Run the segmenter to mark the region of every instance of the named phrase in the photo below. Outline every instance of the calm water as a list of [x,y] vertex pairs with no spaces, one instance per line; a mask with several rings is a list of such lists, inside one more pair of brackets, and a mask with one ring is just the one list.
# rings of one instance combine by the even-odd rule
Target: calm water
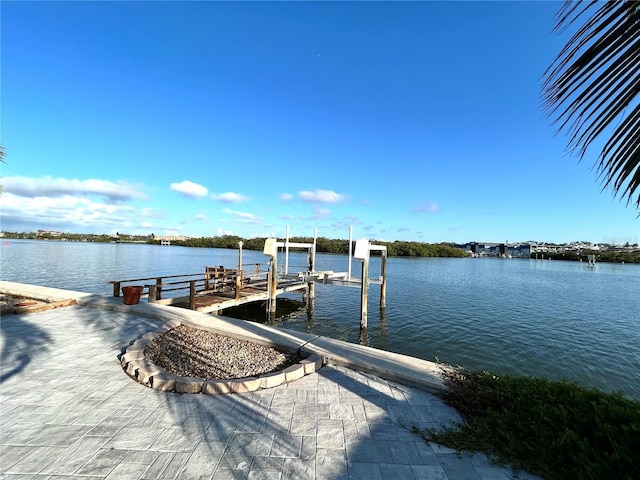
[[[370,285],[369,326],[365,342],[372,346],[431,360],[437,359],[471,369],[562,378],[606,390],[622,390],[629,396],[640,399],[640,265],[598,264],[595,270],[582,263],[541,260],[461,259],[420,259],[390,258],[388,262],[387,308],[382,312],[379,307],[379,286]],[[121,244],[103,244],[10,240],[1,242],[0,279],[110,295],[112,290],[107,280],[202,272],[205,265],[223,265],[232,268],[237,264],[237,251],[227,250]],[[359,289],[318,284],[313,308],[303,308],[276,321],[278,325],[359,343]],[[318,254],[316,261],[317,270],[347,271],[347,256]],[[267,263],[263,253],[244,250],[243,263]],[[305,263],[306,255],[297,254],[290,257],[291,270]],[[379,275],[379,265],[373,261],[370,269],[372,277]],[[354,261],[353,274],[359,276],[360,264]]]

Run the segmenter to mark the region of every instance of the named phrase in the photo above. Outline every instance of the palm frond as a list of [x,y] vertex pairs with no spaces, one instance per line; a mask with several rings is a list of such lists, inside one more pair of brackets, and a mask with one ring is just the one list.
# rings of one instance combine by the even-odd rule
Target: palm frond
[[585,18],[584,23],[578,27],[557,57],[544,74],[543,93],[543,107],[558,126],[558,131],[567,133],[569,139],[567,149],[570,153],[577,153],[581,160],[591,145],[599,138],[609,135],[600,153],[596,166],[604,189],[611,187],[615,196],[619,195],[640,210],[640,0],[608,1],[604,2],[579,0],[566,2],[556,16],[556,32],[562,32]]

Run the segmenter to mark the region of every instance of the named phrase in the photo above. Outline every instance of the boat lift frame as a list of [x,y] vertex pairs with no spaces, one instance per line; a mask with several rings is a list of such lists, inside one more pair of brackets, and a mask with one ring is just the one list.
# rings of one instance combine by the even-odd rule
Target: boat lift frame
[[[286,237],[284,242],[279,241],[275,238],[266,238],[263,253],[270,257],[270,269],[268,275],[268,293],[267,312],[272,315],[276,312],[277,258],[279,249],[284,248],[285,254],[284,277],[300,279],[308,283],[308,295],[309,301],[313,301],[315,294],[315,282],[354,287],[360,286],[361,292],[360,325],[361,329],[367,329],[368,283],[377,283],[381,284],[380,297],[380,308],[386,308],[386,273],[387,247],[382,245],[372,245],[368,239],[357,240],[355,246],[355,252],[352,251],[352,227],[349,228],[349,259],[348,272],[315,271],[315,260],[317,236],[317,228],[314,228],[313,243],[290,242],[289,231],[289,225],[286,230]],[[289,248],[303,248],[309,251],[309,262],[307,271],[289,275]],[[377,251],[381,253],[381,269],[380,276],[377,280],[369,278],[369,260],[371,251]],[[351,273],[352,257],[362,263],[362,273],[361,278],[352,278]]]

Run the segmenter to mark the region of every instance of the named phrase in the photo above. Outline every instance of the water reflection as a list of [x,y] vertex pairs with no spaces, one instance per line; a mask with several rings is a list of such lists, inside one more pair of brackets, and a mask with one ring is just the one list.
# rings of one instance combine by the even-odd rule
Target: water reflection
[[364,328],[360,328],[360,336],[359,341],[360,345],[369,346],[369,339],[368,330],[365,326]]
[[380,307],[380,313],[379,311],[380,320],[380,324],[379,333],[377,337],[378,341],[376,347],[382,349],[386,349],[387,331],[387,324],[386,307]]

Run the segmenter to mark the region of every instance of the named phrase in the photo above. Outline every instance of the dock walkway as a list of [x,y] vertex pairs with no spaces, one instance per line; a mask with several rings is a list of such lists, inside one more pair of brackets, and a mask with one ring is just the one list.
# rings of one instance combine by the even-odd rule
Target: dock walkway
[[253,302],[263,302],[274,301],[278,295],[293,292],[306,292],[308,285],[307,279],[300,276],[292,275],[287,278],[277,278],[274,285],[270,285],[268,274],[259,270],[259,263],[254,271],[246,271],[235,269],[227,269],[223,267],[205,267],[203,273],[174,275],[109,281],[113,286],[113,297],[119,297],[122,289],[135,284],[143,288],[142,299],[152,303],[186,308],[204,313],[217,313],[229,308]]
[[[425,443],[398,423],[437,426],[459,417],[436,396],[410,385],[429,374],[429,362],[321,337],[154,304],[123,305],[122,299],[9,283],[0,281],[0,291],[51,300],[74,298],[79,304],[36,313],[3,316],[1,324],[2,351],[0,403],[0,478],[7,479],[229,479],[308,479],[312,480],[365,479],[491,480],[515,478],[512,469],[490,465],[484,455],[458,455],[450,449]],[[215,395],[191,395],[157,391],[138,384],[124,373],[116,356],[134,339],[172,318],[207,323],[225,334],[281,342],[299,342],[323,353],[329,363],[319,371],[278,387],[245,394]],[[407,375],[406,382],[381,378]],[[362,373],[360,364],[379,374]],[[534,478],[518,471],[519,479]]]
[[[220,312],[225,309],[242,305],[254,302],[265,302],[269,300],[269,293],[266,280],[245,284],[240,291],[236,294],[235,290],[224,292],[209,292],[194,296],[194,306],[193,310],[204,313],[209,313]],[[276,296],[286,293],[297,292],[304,292],[307,288],[307,283],[296,280],[290,280],[284,279],[277,282],[276,292]],[[189,301],[184,298],[181,302],[173,303],[174,306],[189,308]]]

